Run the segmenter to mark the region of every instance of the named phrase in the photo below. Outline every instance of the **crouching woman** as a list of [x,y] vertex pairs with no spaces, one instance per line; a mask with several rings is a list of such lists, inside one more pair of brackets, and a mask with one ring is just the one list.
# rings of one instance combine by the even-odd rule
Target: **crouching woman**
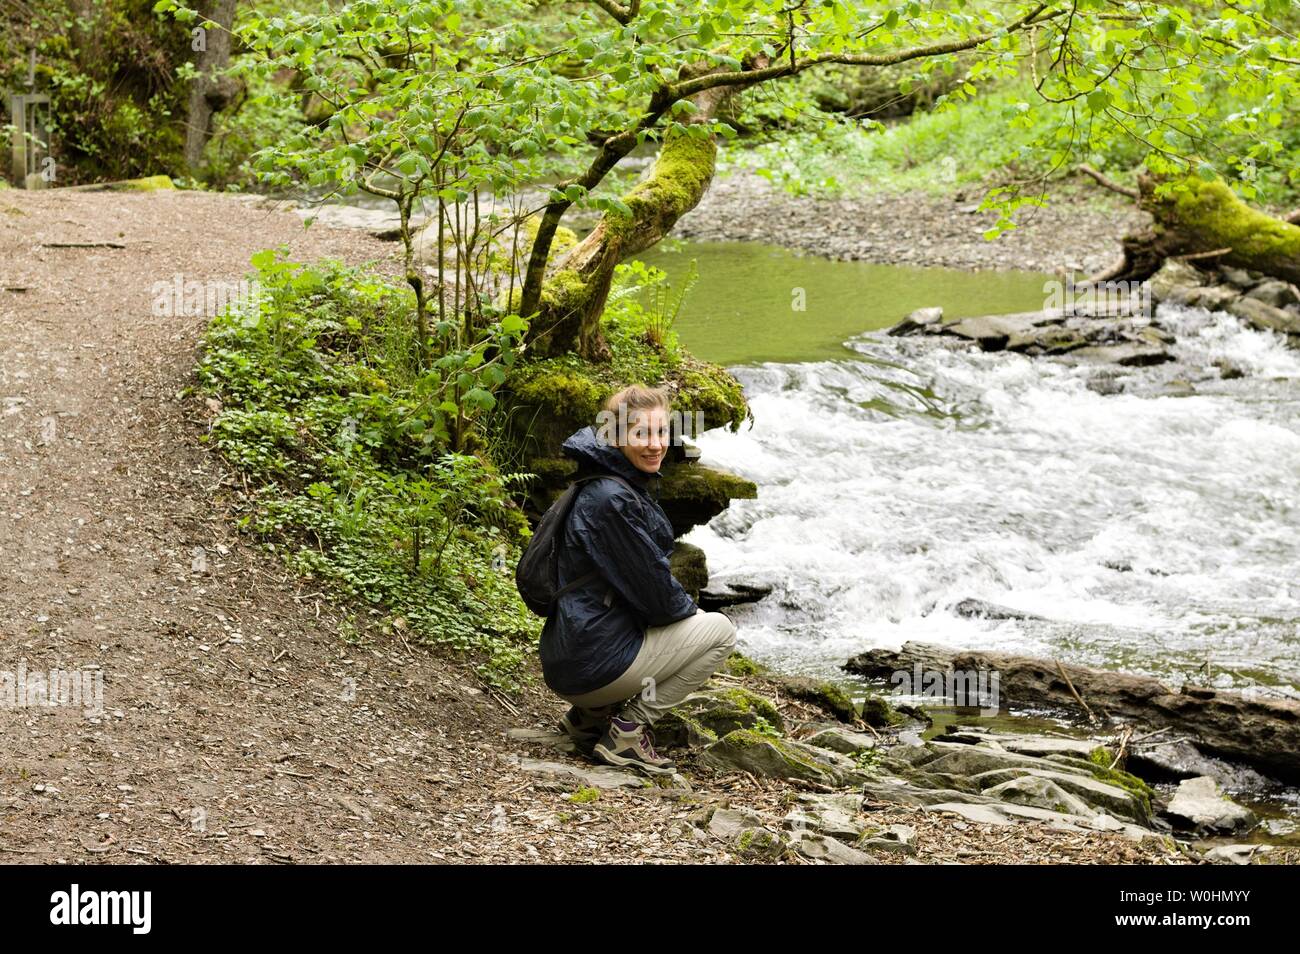
[[675,765],[653,749],[652,724],[708,680],[735,648],[736,628],[727,615],[701,610],[670,572],[668,558],[674,543],[671,523],[658,502],[660,470],[671,439],[667,396],[663,391],[634,385],[610,397],[599,427],[585,426],[563,442],[563,452],[578,462],[577,476],[621,477],[582,483],[560,541],[558,587],[597,571],[589,580],[561,594],[541,633],[540,658],[547,687],[573,705],[559,723],[581,748],[606,764],[634,767],[652,774],[673,774]]

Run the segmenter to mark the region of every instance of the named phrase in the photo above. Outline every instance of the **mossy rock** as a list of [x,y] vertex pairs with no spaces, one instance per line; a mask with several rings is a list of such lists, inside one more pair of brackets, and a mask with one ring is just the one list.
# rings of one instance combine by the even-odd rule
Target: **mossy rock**
[[171,178],[165,174],[121,181],[107,184],[107,188],[112,191],[145,191],[174,190],[175,186]]
[[[725,510],[733,499],[753,499],[757,497],[757,487],[755,483],[724,470],[693,462],[670,462],[663,465],[660,487],[660,501],[673,526],[674,536],[681,536],[696,526],[705,525]],[[707,578],[700,587],[707,586]]]
[[1119,787],[1127,791],[1140,802],[1146,815],[1150,816],[1152,809],[1152,799],[1156,791],[1141,778],[1119,768],[1110,768],[1111,763],[1114,759],[1113,753],[1104,746],[1099,746],[1090,752],[1087,763],[1094,776],[1099,780]]
[[868,776],[851,760],[832,752],[820,749],[792,740],[773,737],[747,729],[737,729],[725,735],[701,754],[701,763],[721,771],[744,771],[761,777],[797,779],[832,786],[855,784],[866,780]]
[[792,697],[815,705],[844,723],[852,724],[857,721],[857,710],[850,698],[838,687],[828,682],[821,682],[805,677],[784,677],[781,681],[781,688]]
[[698,599],[700,590],[708,585],[708,573],[706,555],[702,549],[692,544],[677,541],[669,557],[669,563],[672,574],[694,601]]
[[763,665],[756,662],[738,651],[733,651],[724,664],[727,673],[738,677],[760,675],[766,673],[767,669]]
[[861,719],[874,728],[885,728],[902,724],[906,721],[906,717],[896,710],[882,697],[875,695],[868,695],[864,700],[861,712]]
[[784,721],[775,706],[765,698],[740,687],[714,687],[710,686],[689,696],[654,724],[655,741],[667,748],[675,747],[709,745],[721,737],[737,729],[754,729],[766,723],[778,732],[784,731]]
[[736,852],[750,860],[767,860],[779,858],[785,851],[787,846],[784,840],[776,833],[764,828],[747,828],[738,833],[733,843]]

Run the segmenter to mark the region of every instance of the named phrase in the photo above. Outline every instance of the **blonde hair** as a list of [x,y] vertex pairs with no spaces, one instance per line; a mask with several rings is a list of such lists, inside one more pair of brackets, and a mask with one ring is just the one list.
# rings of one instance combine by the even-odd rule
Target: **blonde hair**
[[608,439],[606,443],[621,444],[623,436],[618,422],[628,422],[636,412],[660,408],[668,411],[672,398],[665,388],[651,388],[641,384],[633,384],[618,391],[610,396],[597,416],[597,430],[604,433]]
[[666,390],[662,388],[652,388],[639,384],[633,384],[611,395],[604,404],[604,410],[617,416],[621,405],[625,407],[629,416],[633,411],[646,410],[658,407],[667,410],[671,400]]

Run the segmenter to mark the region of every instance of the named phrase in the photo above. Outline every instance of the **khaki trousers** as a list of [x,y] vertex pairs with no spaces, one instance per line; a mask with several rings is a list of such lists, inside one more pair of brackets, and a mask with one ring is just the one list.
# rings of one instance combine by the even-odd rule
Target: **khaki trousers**
[[[613,714],[626,721],[651,724],[703,685],[735,649],[736,627],[728,617],[718,612],[697,611],[695,615],[665,626],[647,628],[641,649],[627,670],[611,684],[584,694],[560,697],[583,709],[594,710],[596,715]],[[613,711],[615,704],[621,704],[621,711]]]

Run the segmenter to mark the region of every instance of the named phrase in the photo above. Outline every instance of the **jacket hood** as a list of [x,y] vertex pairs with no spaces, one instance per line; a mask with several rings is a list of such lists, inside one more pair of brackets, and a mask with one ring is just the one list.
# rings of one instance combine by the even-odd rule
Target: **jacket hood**
[[660,473],[648,474],[634,466],[618,448],[602,442],[594,426],[589,425],[577,431],[564,441],[560,449],[568,456],[578,462],[580,468],[611,472],[646,490],[657,500]]

